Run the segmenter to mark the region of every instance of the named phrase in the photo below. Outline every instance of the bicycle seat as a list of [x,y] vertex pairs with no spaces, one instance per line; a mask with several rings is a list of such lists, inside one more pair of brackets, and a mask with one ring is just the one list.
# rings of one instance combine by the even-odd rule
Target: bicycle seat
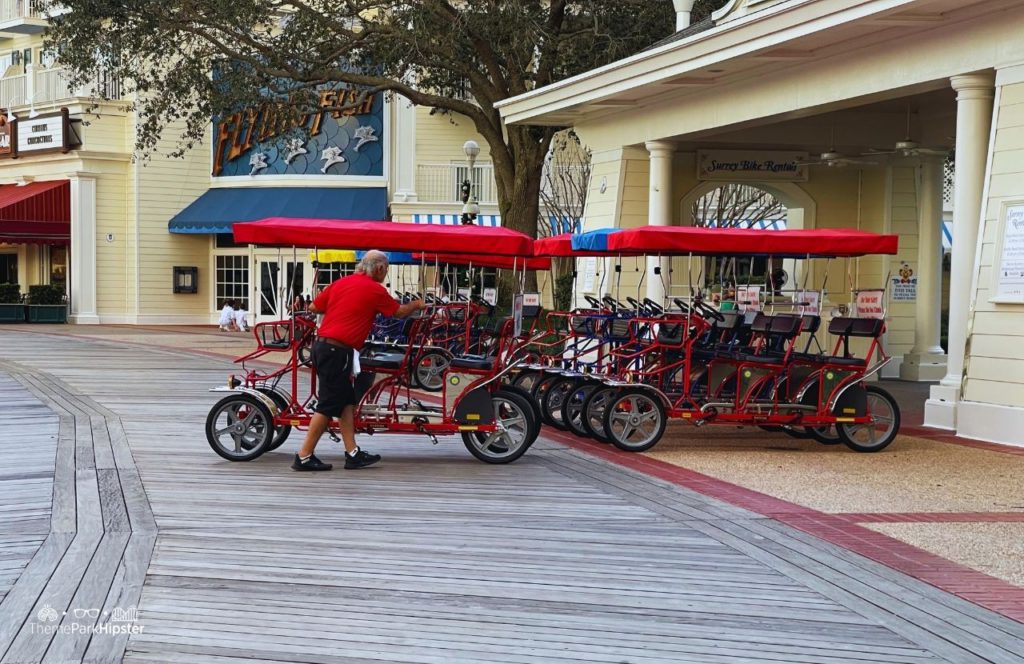
[[493,369],[496,358],[476,355],[468,355],[453,358],[450,363],[450,367],[484,370],[489,370]]
[[404,363],[405,353],[381,353],[377,352],[364,357],[360,357],[360,367],[363,369],[400,369]]

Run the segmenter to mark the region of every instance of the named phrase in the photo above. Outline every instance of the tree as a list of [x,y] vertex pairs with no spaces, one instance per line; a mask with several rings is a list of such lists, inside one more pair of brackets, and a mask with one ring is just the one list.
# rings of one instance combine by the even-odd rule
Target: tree
[[[577,134],[570,129],[561,131],[553,137],[551,148],[545,159],[541,177],[540,202],[537,236],[544,237],[580,230],[589,190],[591,170],[591,152],[580,140]],[[570,301],[573,281],[571,271],[575,259],[555,258],[552,262],[551,277],[556,305]]]
[[[76,85],[95,80],[98,70],[119,78],[139,117],[136,150],[148,155],[170,123],[182,123],[178,155],[201,140],[212,118],[265,103],[269,94],[281,108],[280,117],[299,117],[318,108],[317,88],[334,82],[359,86],[364,94],[399,94],[412,103],[466,116],[489,145],[504,225],[535,236],[543,163],[557,129],[548,127],[503,126],[495,103],[632,54],[671,33],[675,20],[670,0],[160,0],[53,0],[55,9],[47,39]],[[695,20],[726,0],[701,0],[695,8]],[[362,102],[346,98],[332,111]]]

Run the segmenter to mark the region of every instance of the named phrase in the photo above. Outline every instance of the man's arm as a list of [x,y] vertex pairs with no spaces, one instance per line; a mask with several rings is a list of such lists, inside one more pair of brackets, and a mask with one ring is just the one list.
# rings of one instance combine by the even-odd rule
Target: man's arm
[[411,301],[399,306],[394,315],[396,318],[404,318],[417,311],[424,309],[426,305],[422,299]]

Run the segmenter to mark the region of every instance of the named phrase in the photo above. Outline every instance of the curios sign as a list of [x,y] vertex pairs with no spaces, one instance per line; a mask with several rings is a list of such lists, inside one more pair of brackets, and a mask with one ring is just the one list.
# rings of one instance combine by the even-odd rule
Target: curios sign
[[720,150],[702,150],[697,152],[698,178],[702,180],[727,181],[806,181],[808,177],[807,165],[801,162],[809,156],[807,152]]
[[42,114],[34,118],[22,117],[9,121],[6,109],[0,109],[0,158],[14,158],[54,152],[67,152],[82,145],[77,126],[82,120],[70,118],[67,108],[62,108],[58,113]]
[[384,102],[381,95],[366,92],[344,85],[318,90],[318,111],[304,114],[286,104],[269,103],[224,117],[214,122],[212,176],[217,177],[287,175],[346,176],[380,177],[384,175]]

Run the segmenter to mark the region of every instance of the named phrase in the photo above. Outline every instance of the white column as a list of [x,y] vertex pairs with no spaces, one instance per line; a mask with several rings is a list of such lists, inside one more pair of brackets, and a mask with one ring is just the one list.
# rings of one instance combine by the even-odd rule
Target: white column
[[957,93],[957,113],[952,242],[947,373],[938,386],[933,386],[925,408],[925,425],[952,430],[956,430],[956,405],[960,397],[966,340],[966,329],[978,235],[980,224],[985,171],[989,145],[994,94],[994,73],[985,72],[952,77],[951,83]]
[[71,323],[99,323],[97,312],[96,237],[96,182],[93,177],[81,176],[70,177],[71,226],[69,256],[71,315]]
[[[675,148],[675,144],[665,141],[650,141],[644,144],[650,155],[649,172],[650,187],[649,192],[649,226],[671,226],[672,212],[672,195],[671,188],[672,160]],[[664,282],[668,280],[668,259],[659,259],[655,257],[647,257],[646,296],[655,302],[663,303],[665,298]],[[655,274],[655,267],[660,266],[663,272],[660,276]]]
[[392,103],[394,107],[393,144],[392,152],[395,160],[394,171],[395,175],[394,200],[400,202],[414,202],[418,200],[416,188],[416,107],[401,95],[396,95]]
[[696,0],[673,0],[675,10],[677,15],[676,26],[677,31],[681,30],[689,26],[691,22],[691,12]]
[[905,380],[920,381],[935,381],[945,377],[947,370],[946,356],[940,344],[942,271],[941,262],[942,249],[941,239],[943,179],[943,159],[936,157],[923,157],[921,165],[921,175],[918,193],[919,243],[916,273],[918,277],[915,312],[915,342],[911,352],[904,356],[900,369],[900,377]]

